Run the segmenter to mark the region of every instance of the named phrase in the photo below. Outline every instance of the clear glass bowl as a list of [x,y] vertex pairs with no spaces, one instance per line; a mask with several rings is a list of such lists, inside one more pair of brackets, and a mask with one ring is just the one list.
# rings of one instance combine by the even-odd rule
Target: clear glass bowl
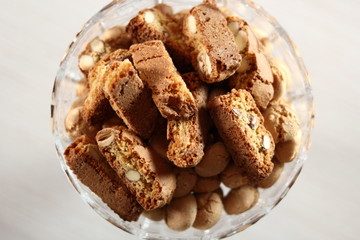
[[204,231],[191,228],[183,232],[177,232],[169,229],[163,221],[153,222],[141,216],[137,222],[130,222],[124,221],[104,204],[100,199],[78,180],[65,163],[63,152],[72,141],[67,135],[64,126],[64,121],[69,107],[75,99],[76,83],[84,77],[78,68],[78,57],[85,47],[88,41],[101,34],[106,29],[116,25],[126,25],[130,19],[136,15],[139,10],[150,7],[158,3],[164,3],[173,7],[175,12],[200,4],[201,0],[162,0],[155,1],[145,0],[115,0],[105,7],[87,22],[71,43],[61,63],[54,83],[51,110],[52,129],[59,158],[62,166],[69,179],[84,200],[100,215],[111,223],[123,230],[144,239],[219,239],[227,237],[244,230],[264,216],[283,199],[297,178],[306,159],[309,146],[313,115],[313,100],[309,77],[302,60],[295,46],[284,30],[273,17],[266,13],[264,9],[249,0],[218,0],[218,5],[231,9],[235,14],[245,19],[250,25],[258,27],[266,33],[274,47],[271,57],[279,58],[287,64],[291,71],[293,82],[292,86],[287,93],[287,97],[291,99],[299,117],[301,125],[302,136],[300,149],[295,160],[290,163],[285,164],[285,169],[277,183],[267,190],[259,188],[260,198],[257,204],[247,212],[239,215],[227,215],[224,211],[220,221],[211,229]]

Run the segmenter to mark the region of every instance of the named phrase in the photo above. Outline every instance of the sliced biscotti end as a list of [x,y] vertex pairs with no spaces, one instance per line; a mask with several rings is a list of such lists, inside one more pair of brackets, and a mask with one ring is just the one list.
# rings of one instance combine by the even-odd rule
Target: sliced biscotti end
[[139,138],[130,131],[123,127],[119,127],[116,129],[108,128],[100,131],[97,135],[96,139],[101,152],[109,163],[126,185],[130,191],[136,196],[136,199],[145,210],[151,210],[161,207],[170,202],[174,191],[176,187],[176,179],[171,166],[143,144]]
[[215,5],[207,3],[203,3],[191,9],[189,13],[184,17],[183,24],[183,33],[188,39],[188,43],[193,49],[192,54],[192,63],[194,67],[198,72],[201,78],[204,82],[211,83],[218,82],[228,78],[233,74],[240,65],[241,57],[233,34],[227,26],[227,23],[225,18],[221,12]]
[[111,105],[117,114],[124,122],[128,128],[143,138],[149,139],[155,127],[157,117],[159,116],[158,111],[151,97],[151,91],[148,87],[144,85],[142,81],[138,76],[137,72],[130,61],[127,59],[123,61],[114,61],[110,63],[108,68],[104,75],[105,82],[103,90]]
[[247,53],[244,57],[242,61],[241,65],[237,71],[229,80],[229,87],[237,89],[244,89],[250,92],[254,99],[258,108],[261,110],[265,110],[270,102],[273,98],[274,93],[273,82],[274,81],[273,76],[270,65],[267,59],[264,54],[258,53]]
[[80,181],[96,194],[116,213],[123,219],[127,221],[136,221],[143,210],[141,206],[137,202],[133,196],[101,154],[96,144],[95,140],[84,135],[75,140],[72,144],[69,145],[64,154],[67,164]]
[[144,43],[132,45],[130,48],[135,66],[139,73],[142,80],[146,82],[149,87],[152,91],[152,96],[154,101],[162,116],[170,120],[181,119],[186,119],[194,115],[197,109],[194,98],[180,75],[174,65],[171,58],[165,48],[164,44],[160,41],[149,41]]
[[251,95],[245,90],[237,90],[233,89],[230,93],[216,97],[208,103],[210,114],[213,119],[219,133],[227,149],[231,155],[236,165],[244,168],[246,173],[253,182],[257,182],[270,175],[273,168],[273,164],[271,160],[274,154],[274,150],[275,146],[274,141],[270,132],[266,130],[263,124],[264,120]]

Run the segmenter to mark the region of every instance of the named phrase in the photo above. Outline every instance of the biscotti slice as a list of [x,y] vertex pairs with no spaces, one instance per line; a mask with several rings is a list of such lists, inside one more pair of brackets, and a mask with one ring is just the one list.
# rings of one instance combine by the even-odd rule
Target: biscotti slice
[[113,111],[103,91],[104,84],[104,80],[103,76],[110,63],[116,61],[121,61],[130,57],[131,56],[128,50],[120,49],[106,56],[102,59],[90,70],[88,78],[90,90],[88,95],[85,101],[84,106],[82,113],[82,117],[88,124],[93,125],[113,116]]
[[208,91],[207,87],[204,83],[200,81],[195,73],[188,73],[184,78],[194,97],[197,104],[197,110],[194,115],[187,119],[171,120],[168,121],[167,130],[167,138],[169,142],[167,154],[168,159],[172,161],[176,166],[184,168],[196,166],[201,160],[204,154],[204,139],[205,131],[208,130],[205,122],[205,118],[208,117],[206,110],[206,106]]
[[191,9],[189,13],[185,17],[183,21],[183,32],[185,36],[187,36],[189,44],[193,49],[191,53],[193,67],[197,70],[202,80],[208,83],[212,83],[221,81],[231,76],[240,65],[241,57],[233,34],[227,26],[227,21],[219,9],[215,5],[207,3],[203,3]]
[[113,50],[110,45],[101,40],[100,38],[96,37],[87,44],[85,49],[79,56],[78,63],[79,69],[83,72],[86,77],[87,75],[89,70],[104,56],[109,53]]
[[109,100],[110,104],[117,114],[124,122],[128,128],[143,138],[147,139],[150,138],[155,126],[157,117],[159,116],[158,111],[151,97],[151,90],[143,84],[131,62],[127,59],[123,61],[115,61],[109,64],[108,68],[103,76],[105,83],[103,88],[105,95]]
[[99,151],[95,141],[84,135],[75,140],[72,144],[68,146],[64,153],[67,164],[80,181],[103,200],[109,207],[123,219],[129,221],[136,221],[143,210],[136,200],[134,194],[133,196],[114,171],[109,165]]
[[179,71],[184,72],[190,71],[192,68],[191,63],[190,50],[189,46],[185,42],[185,37],[182,33],[182,19],[176,19],[169,14],[169,9],[165,9],[167,5],[163,4],[149,9],[145,9],[139,12],[138,15],[131,19],[127,27],[127,31],[131,34],[134,43],[141,43],[153,40],[160,40],[164,43],[172,58],[175,65],[179,67]]
[[258,52],[259,48],[258,41],[255,35],[252,31],[250,27],[245,20],[235,16],[231,16],[226,18],[228,26],[231,31],[234,35],[235,39],[235,43],[236,43],[241,54],[243,55],[249,52]]
[[185,119],[191,117],[197,110],[196,104],[193,96],[175,67],[164,45],[161,41],[149,41],[144,43],[131,45],[130,49],[135,67],[138,71],[141,79],[146,82],[152,91],[152,97],[162,116],[170,120],[179,119]]
[[250,93],[245,90],[237,90],[233,89],[230,93],[216,97],[208,103],[210,114],[225,145],[236,165],[242,167],[253,182],[258,182],[271,174],[273,168],[273,164],[271,160],[274,154],[274,150],[275,146],[274,141],[270,132],[266,130],[263,124],[264,120],[260,112],[256,106],[255,102]]
[[126,28],[127,27],[118,25],[111,28],[105,30],[101,37],[101,39],[113,49],[127,49],[131,46],[132,38],[130,34],[126,32]]
[[243,59],[240,67],[234,75],[230,78],[229,83],[229,87],[237,89],[244,89],[250,92],[254,99],[257,105],[260,110],[265,110],[272,99],[274,94],[273,81],[273,75],[269,63],[267,59],[264,54],[258,53],[247,53]]
[[111,128],[104,129],[98,132],[96,138],[100,151],[106,158],[108,162],[127,186],[131,193],[135,195],[138,202],[145,210],[151,210],[161,207],[170,202],[174,191],[176,187],[176,179],[170,165],[144,145],[139,138],[130,131],[123,127],[119,127],[115,129]]

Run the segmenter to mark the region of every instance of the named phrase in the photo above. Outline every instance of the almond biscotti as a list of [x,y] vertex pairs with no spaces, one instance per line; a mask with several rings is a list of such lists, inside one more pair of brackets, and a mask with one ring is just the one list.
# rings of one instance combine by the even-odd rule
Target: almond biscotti
[[98,132],[96,139],[100,150],[108,162],[129,189],[131,193],[135,195],[136,199],[143,208],[148,211],[154,209],[159,208],[170,202],[174,191],[176,187],[176,178],[170,166],[167,162],[144,145],[141,140],[130,131],[123,127],[115,128],[107,128]]
[[271,174],[273,167],[272,158],[274,154],[274,150],[275,146],[274,141],[270,132],[266,130],[263,124],[264,120],[253,99],[250,93],[245,90],[237,90],[233,89],[230,93],[216,97],[208,103],[209,111],[218,131],[224,142],[236,165],[243,167],[252,181],[257,182],[265,178]]
[[108,68],[103,77],[105,82],[103,90],[111,105],[117,114],[124,122],[128,128],[140,136],[145,139],[149,139],[154,129],[158,115],[158,111],[151,97],[151,90],[143,84],[131,62],[127,59],[123,61],[115,61],[109,64]]
[[188,119],[170,120],[168,121],[167,130],[167,138],[169,142],[167,154],[168,159],[172,161],[176,166],[185,168],[196,166],[200,161],[204,155],[205,137],[208,130],[208,125],[205,120],[209,117],[206,110],[206,106],[208,91],[207,86],[201,82],[196,73],[188,73],[183,76],[197,104],[197,110],[193,116]]
[[116,213],[125,220],[130,221],[136,221],[143,210],[141,206],[137,202],[134,197],[109,165],[99,151],[95,141],[84,135],[75,140],[71,145],[69,145],[64,154],[66,159],[67,164],[81,182],[88,187],[96,194]]
[[90,71],[88,76],[88,80],[90,89],[89,93],[85,101],[83,110],[82,111],[82,117],[88,124],[92,125],[98,123],[102,121],[114,112],[110,105],[108,100],[105,96],[103,90],[104,84],[104,80],[103,76],[110,63],[116,61],[123,61],[123,60],[131,57],[129,50],[119,49],[106,56],[97,63]]
[[199,74],[202,80],[208,83],[212,83],[221,81],[233,75],[236,70],[240,65],[241,61],[241,57],[233,34],[227,26],[227,22],[224,16],[216,6],[216,5],[205,2],[191,9],[189,13],[184,17],[183,24],[183,33],[188,39],[188,43],[193,49],[191,53],[192,60],[192,64]]
[[149,41],[144,43],[131,45],[130,49],[135,67],[138,71],[141,79],[146,82],[152,91],[152,97],[162,116],[170,120],[177,119],[185,119],[194,115],[197,109],[194,98],[180,75],[174,65],[171,58],[165,48],[164,44],[160,41]]

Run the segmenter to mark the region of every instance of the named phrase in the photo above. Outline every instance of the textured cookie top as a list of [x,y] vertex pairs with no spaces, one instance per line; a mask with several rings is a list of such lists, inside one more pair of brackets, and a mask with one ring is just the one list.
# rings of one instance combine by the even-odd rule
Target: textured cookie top
[[273,166],[271,160],[274,154],[275,145],[271,135],[263,125],[264,120],[251,95],[245,90],[237,90],[233,89],[230,93],[216,97],[208,103],[211,115],[222,138],[235,163],[240,166],[245,168],[250,178],[255,182],[259,181],[266,177],[271,173]]
[[238,48],[235,42],[234,36],[228,27],[226,19],[216,6],[204,3],[192,8],[189,13],[184,19],[183,32],[189,39],[190,44],[194,48],[193,55],[193,64],[197,69],[203,81],[210,83],[221,81],[232,75],[239,66],[241,59]]
[[145,210],[150,210],[161,207],[170,202],[176,186],[176,179],[170,165],[144,145],[141,140],[130,131],[123,127],[118,127],[117,129],[111,128],[104,129],[98,132],[96,139],[100,150],[112,167],[130,190],[136,197],[136,199]]
[[95,142],[96,141],[84,135],[75,140],[71,145],[69,145],[64,154],[68,165],[80,181],[87,186],[96,194],[114,211],[123,219],[129,221],[136,221],[143,210],[140,205],[136,202],[135,198],[120,179],[114,170],[109,165],[101,154]]
[[175,119],[188,118],[194,114],[197,109],[195,101],[193,96],[187,87],[185,83],[177,71],[164,45],[161,41],[149,41],[141,44],[135,44],[131,46],[130,51],[131,51],[135,67],[139,72],[141,79],[147,82],[152,91],[154,101],[158,108],[162,116],[168,119]]

